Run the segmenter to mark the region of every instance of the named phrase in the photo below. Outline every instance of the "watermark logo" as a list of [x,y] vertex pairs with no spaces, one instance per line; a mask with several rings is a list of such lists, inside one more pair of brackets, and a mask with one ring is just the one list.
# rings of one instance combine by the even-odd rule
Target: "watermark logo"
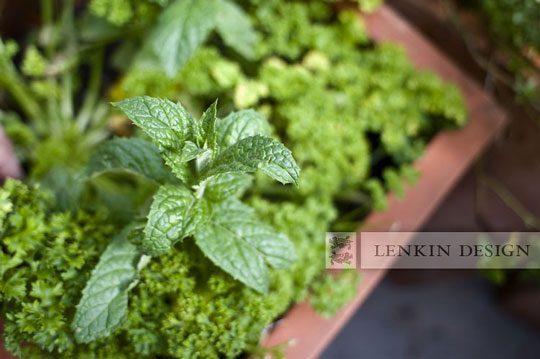
[[359,237],[359,254],[360,268],[365,269],[472,269],[476,268],[491,269],[540,269],[540,232],[360,232]]
[[326,269],[343,269],[356,268],[357,264],[356,237],[356,232],[326,232]]

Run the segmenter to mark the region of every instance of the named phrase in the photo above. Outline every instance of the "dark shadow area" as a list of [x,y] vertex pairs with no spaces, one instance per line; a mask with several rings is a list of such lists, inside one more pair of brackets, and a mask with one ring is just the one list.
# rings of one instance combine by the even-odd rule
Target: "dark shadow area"
[[395,283],[388,278],[374,291],[366,302],[322,355],[324,359],[336,358],[345,359],[359,358],[382,359],[457,359],[470,359],[487,358],[494,359],[513,358],[530,359],[537,358],[540,351],[540,337],[538,333],[501,310],[494,299],[491,287],[483,280],[473,276],[433,282],[428,282],[405,285]]

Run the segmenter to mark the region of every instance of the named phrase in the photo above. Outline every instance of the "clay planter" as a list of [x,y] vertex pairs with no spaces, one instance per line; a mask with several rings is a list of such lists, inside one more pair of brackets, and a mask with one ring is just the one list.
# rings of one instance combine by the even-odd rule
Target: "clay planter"
[[[466,101],[469,115],[469,124],[462,130],[439,134],[431,141],[424,154],[414,165],[421,173],[421,177],[416,186],[409,188],[403,200],[397,200],[393,195],[389,195],[389,207],[384,212],[372,213],[358,230],[381,231],[402,231],[406,232],[420,230],[422,226],[467,169],[502,128],[505,122],[505,114],[490,97],[449,61],[405,20],[387,6],[383,6],[375,13],[364,18],[368,31],[373,39],[378,42],[388,41],[401,44],[406,50],[411,61],[420,69],[431,70],[447,81],[452,82],[459,87]],[[355,299],[343,308],[332,319],[326,319],[315,313],[307,301],[295,305],[262,342],[265,347],[287,344],[286,357],[302,359],[317,357],[356,311],[385,274],[385,270],[359,270],[362,276]]]
[[[379,11],[364,18],[370,35],[376,42],[387,41],[396,42],[405,47],[411,60],[418,68],[434,71],[445,80],[455,83],[461,90],[467,103],[470,121],[466,127],[458,131],[440,134],[433,139],[422,157],[414,165],[421,173],[421,177],[416,186],[408,189],[404,199],[398,200],[389,194],[389,208],[383,212],[371,214],[358,230],[385,231],[393,230],[406,231],[418,230],[476,158],[503,127],[505,115],[492,99],[471,81],[430,44],[408,23],[387,6],[383,6]],[[385,274],[385,270],[360,270],[362,277],[355,299],[331,319],[325,319],[315,313],[307,302],[295,305],[266,337],[262,338],[262,343],[266,348],[282,344],[286,345],[286,357],[304,359],[317,357],[359,307]],[[7,176],[21,176],[21,170],[14,158],[11,147],[0,131],[0,178]],[[4,359],[11,358],[0,345],[0,358]]]

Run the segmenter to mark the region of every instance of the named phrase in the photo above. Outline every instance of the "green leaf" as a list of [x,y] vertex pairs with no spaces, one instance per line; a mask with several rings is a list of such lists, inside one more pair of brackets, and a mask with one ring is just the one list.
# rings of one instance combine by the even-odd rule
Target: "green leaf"
[[216,29],[225,43],[243,56],[249,59],[254,58],[254,49],[258,39],[258,37],[252,25],[249,17],[242,9],[232,2],[227,0],[220,0],[218,6],[218,15],[216,19]]
[[195,121],[192,117],[180,104],[176,104],[168,100],[144,96],[126,99],[120,102],[113,103],[113,105],[123,111],[129,119],[142,129],[161,150],[173,150],[182,148],[185,141],[193,138]]
[[257,135],[270,135],[270,127],[267,120],[259,113],[250,109],[231,113],[226,117],[216,123],[217,140],[220,146],[225,148],[230,146],[244,138]]
[[141,255],[137,248],[125,238],[125,233],[121,232],[109,245],[102,255],[82,293],[82,297],[77,307],[72,326],[76,340],[80,343],[87,343],[100,338],[108,336],[124,322],[127,316],[128,302],[128,291],[136,279],[137,273],[137,264],[141,259]]
[[98,146],[88,163],[86,169],[86,174],[89,175],[99,174],[107,171],[116,170],[125,170],[139,174],[149,179],[161,182],[168,178],[168,173],[164,165],[157,147],[151,143],[141,139],[135,138],[115,138]]
[[57,209],[64,211],[72,210],[78,206],[82,192],[83,193],[85,181],[84,177],[78,173],[74,173],[65,167],[59,166],[55,166],[50,168],[42,178],[40,182],[43,187],[51,191],[55,196],[55,200]]
[[[3,238],[2,234],[4,227],[4,223],[8,216],[13,210],[13,201],[10,197],[10,193],[7,190],[7,185],[5,188],[3,187],[0,188],[0,238]],[[6,269],[0,267],[0,279],[3,274]],[[14,181],[9,179],[8,179],[8,181]]]
[[150,1],[155,3],[158,4],[163,7],[167,5],[168,4],[170,0],[150,0]]
[[300,170],[295,161],[290,150],[289,150],[281,143],[271,138],[258,135],[244,138],[222,152],[216,159],[208,171],[207,176],[223,173],[238,172],[253,172],[259,169],[276,180],[284,184],[291,183],[297,183]]
[[168,185],[163,185],[156,193],[148,215],[148,221],[144,230],[145,237],[142,241],[141,246],[145,253],[151,255],[160,255],[171,249],[174,243],[192,234],[203,223],[209,219],[211,210],[207,201],[196,198],[192,192],[183,187]]
[[212,200],[212,201],[219,202],[223,201],[231,197],[238,197],[252,184],[252,176],[244,173],[222,173],[209,177],[206,181],[205,196]]
[[200,156],[208,150],[206,150],[201,148],[191,141],[186,141],[183,146],[181,150],[173,151],[164,151],[163,156],[165,162],[171,169],[175,176],[184,182],[189,181],[190,172],[189,167],[186,163]]
[[178,159],[178,161],[182,162],[183,163],[191,161],[205,152],[205,150],[199,147],[194,143],[190,141],[187,141],[184,145],[181,151],[181,153]]
[[169,77],[176,75],[180,68],[186,63],[196,50],[206,39],[215,26],[219,0],[177,0],[163,11],[158,20],[158,23],[150,35],[149,44],[153,52],[158,58],[161,66]]
[[287,237],[274,231],[272,227],[261,222],[255,215],[254,210],[234,198],[223,203],[215,208],[212,218],[209,223],[195,233],[195,239],[197,244],[206,256],[211,259],[214,263],[236,279],[256,290],[263,293],[267,292],[269,283],[269,276],[267,263],[277,268],[283,268],[289,265],[296,259],[294,247]]
[[203,114],[201,118],[202,134],[202,139],[203,143],[206,143],[207,147],[213,150],[216,148],[216,132],[217,108],[217,99]]

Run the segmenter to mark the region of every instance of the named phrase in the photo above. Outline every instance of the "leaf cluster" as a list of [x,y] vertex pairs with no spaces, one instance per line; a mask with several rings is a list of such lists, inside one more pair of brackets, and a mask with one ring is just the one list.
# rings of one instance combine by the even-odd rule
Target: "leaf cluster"
[[17,181],[8,180],[0,190],[0,305],[4,327],[4,344],[9,351],[20,356],[35,350],[63,352],[71,350],[76,345],[70,326],[74,308],[91,270],[105,247],[114,228],[106,223],[102,214],[93,214],[80,211],[73,213],[54,211],[54,201],[51,194],[37,187],[29,187]]
[[273,138],[266,136],[267,124],[259,114],[251,110],[235,112],[220,120],[217,116],[217,102],[213,103],[197,121],[178,103],[151,97],[136,97],[114,104],[142,129],[151,142],[140,139],[114,139],[100,146],[89,161],[86,171],[87,177],[99,176],[111,171],[125,171],[139,175],[161,184],[154,195],[145,221],[134,221],[110,244],[102,256],[83,292],[73,323],[76,339],[84,343],[108,336],[125,322],[128,306],[128,292],[136,283],[138,272],[150,259],[172,251],[173,245],[187,237],[193,237],[198,248],[215,264],[239,281],[260,292],[267,292],[270,280],[268,267],[287,268],[295,259],[294,247],[286,236],[277,232],[270,226],[260,222],[253,209],[241,202],[238,198],[251,182],[249,174],[259,170],[283,184],[298,182],[299,169],[289,150]]

